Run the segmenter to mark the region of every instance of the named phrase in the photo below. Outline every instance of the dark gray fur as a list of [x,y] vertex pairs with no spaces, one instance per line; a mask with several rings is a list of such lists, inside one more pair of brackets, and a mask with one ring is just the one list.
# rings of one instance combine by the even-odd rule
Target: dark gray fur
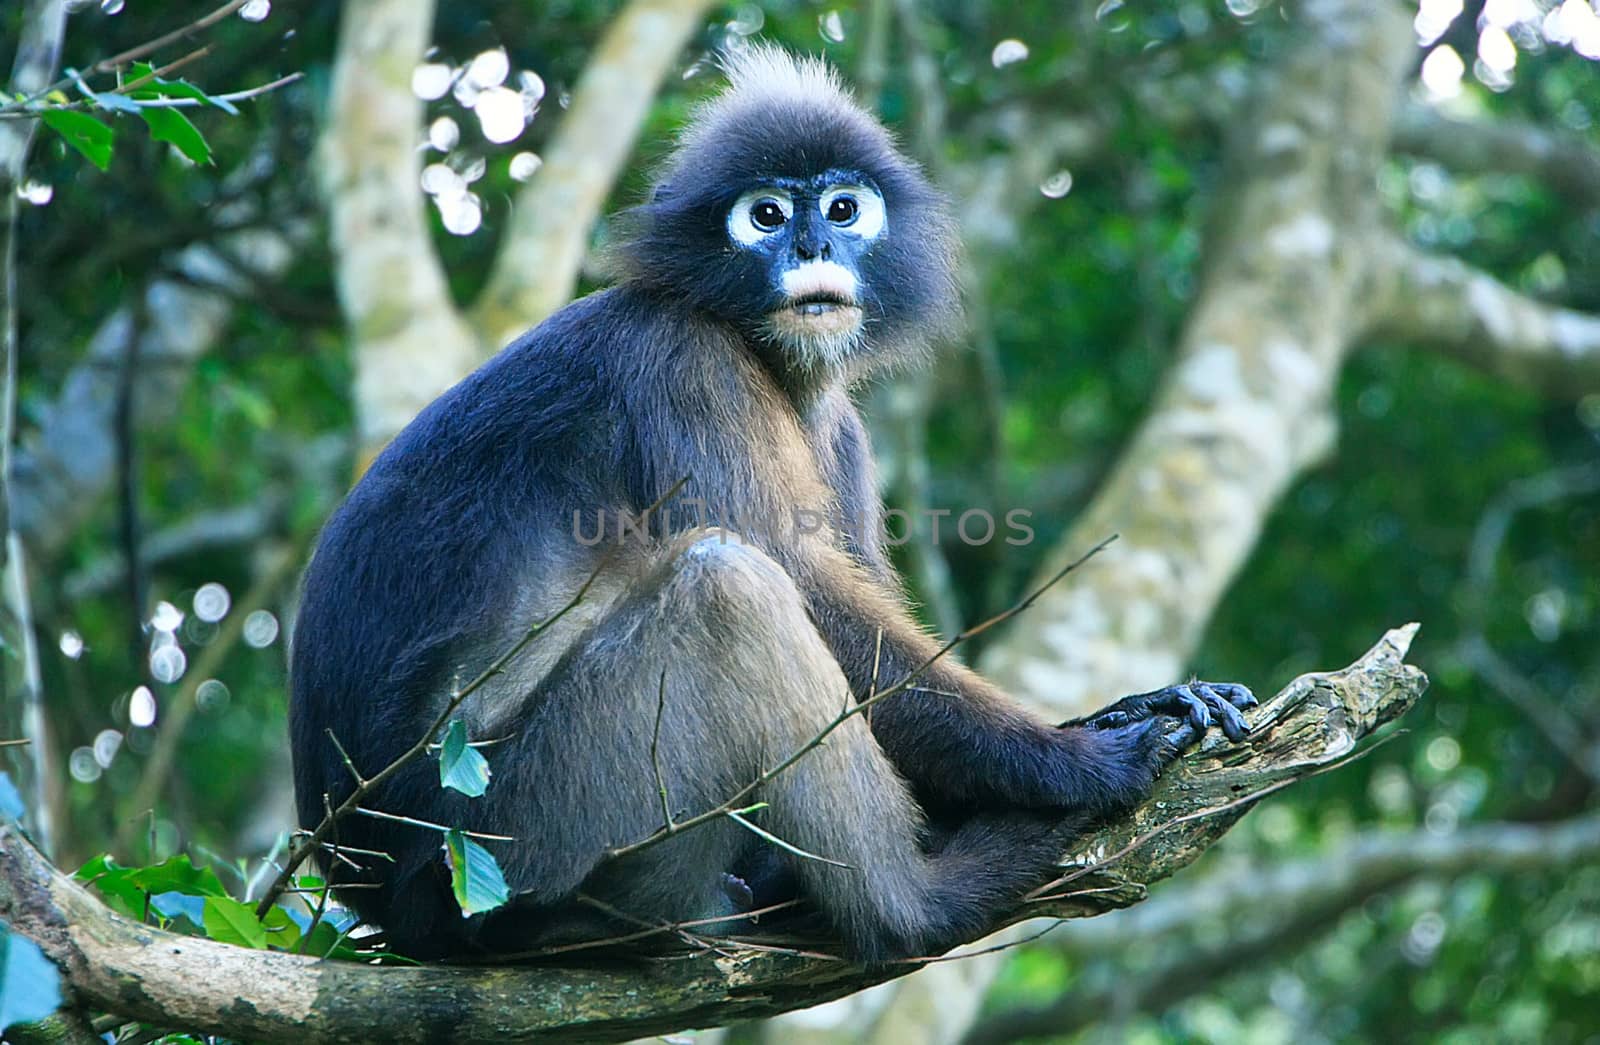
[[[1194,708],[1172,690],[1121,701],[1110,714],[1059,728],[1033,718],[978,675],[947,658],[911,691],[858,716],[762,791],[761,825],[803,849],[850,864],[850,870],[790,856],[726,821],[615,862],[603,855],[662,826],[650,749],[664,672],[660,764],[675,815],[712,809],[808,740],[870,683],[881,629],[880,686],[897,681],[938,647],[914,622],[880,543],[870,448],[846,387],[882,362],[917,353],[957,310],[949,222],[936,191],[822,69],[763,50],[734,69],[734,88],[700,114],[620,250],[621,285],[565,307],[429,406],[382,454],[327,525],[308,571],[293,649],[291,723],[300,819],[310,827],[353,786],[327,732],[371,775],[412,744],[458,686],[571,597],[607,551],[574,539],[573,513],[638,513],[682,478],[703,511],[680,506],[619,547],[580,608],[461,709],[474,739],[490,739],[491,787],[479,800],[441,789],[432,759],[413,764],[370,802],[382,810],[516,838],[491,845],[517,898],[488,917],[459,916],[436,832],[357,816],[340,825],[341,842],[392,854],[358,874],[332,863],[334,881],[378,883],[345,896],[403,952],[425,957],[533,947],[550,940],[625,930],[573,902],[579,889],[643,919],[720,916],[797,891],[859,959],[935,953],[986,930],[997,912],[1039,882],[1079,830],[1138,801],[1177,751],[1162,713]],[[792,179],[798,192],[836,177],[876,187],[889,209],[886,235],[841,254],[859,281],[864,328],[849,359],[829,367],[761,334],[761,318],[773,307],[774,257],[734,248],[724,228],[731,200],[772,178]],[[739,522],[787,520],[797,506],[867,523],[798,535],[779,525],[728,535]],[[1215,691],[1201,687],[1205,703],[1229,722]]]

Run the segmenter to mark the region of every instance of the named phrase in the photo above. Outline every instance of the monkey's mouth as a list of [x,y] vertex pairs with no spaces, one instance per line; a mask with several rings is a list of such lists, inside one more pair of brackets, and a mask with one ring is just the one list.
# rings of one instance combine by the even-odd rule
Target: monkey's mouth
[[789,299],[784,305],[770,314],[769,321],[775,331],[791,335],[826,335],[851,334],[861,326],[863,310],[851,299],[838,291],[819,291]]
[[805,295],[792,301],[787,305],[790,310],[803,317],[818,317],[830,314],[842,309],[855,309],[854,303],[841,294],[834,292],[822,292]]

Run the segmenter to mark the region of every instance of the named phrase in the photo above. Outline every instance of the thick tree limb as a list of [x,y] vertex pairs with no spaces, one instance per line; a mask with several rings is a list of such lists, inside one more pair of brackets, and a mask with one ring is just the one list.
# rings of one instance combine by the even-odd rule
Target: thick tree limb
[[[1255,85],[1249,109],[1237,121],[1202,260],[1203,280],[1165,383],[1145,420],[1092,502],[1040,567],[1046,577],[1077,549],[1112,531],[1123,537],[1067,587],[1051,591],[983,659],[979,667],[1011,692],[1061,718],[1084,714],[1125,693],[1152,690],[1181,676],[1208,619],[1254,546],[1263,521],[1292,483],[1330,449],[1335,432],[1329,394],[1360,329],[1367,276],[1367,241],[1380,216],[1372,186],[1388,148],[1391,112],[1415,55],[1409,13],[1400,3],[1327,0],[1294,7],[1297,45]],[[999,956],[934,968],[890,989],[900,996],[864,1036],[855,1032],[866,1020],[850,1016],[851,1037],[889,1044],[899,1040],[954,1041],[974,1017]]]
[[1541,126],[1509,120],[1481,119],[1465,120],[1446,117],[1431,107],[1415,104],[1404,107],[1395,126],[1394,150],[1431,160],[1461,173],[1512,173],[1527,176],[1579,208],[1600,208],[1600,151],[1577,135],[1560,133]]
[[352,0],[344,5],[325,130],[319,148],[329,209],[336,282],[354,340],[358,431],[363,464],[428,403],[477,364],[477,337],[455,308],[431,239],[420,186],[422,102],[411,89],[411,77],[430,40],[435,7],[431,0]]
[[1456,259],[1431,255],[1394,236],[1385,236],[1373,248],[1377,290],[1370,322],[1372,336],[1439,350],[1477,367],[1536,389],[1557,399],[1576,398],[1600,389],[1600,316],[1584,314],[1532,299]]
[[591,230],[628,156],[659,86],[693,33],[702,27],[709,0],[634,0],[612,21],[572,93],[572,103],[544,154],[545,163],[518,197],[489,282],[475,306],[473,318],[487,348],[492,352],[566,303],[574,293]]
[[[640,961],[634,965],[586,968],[377,967],[243,949],[151,929],[121,918],[51,866],[13,828],[0,832],[0,920],[36,941],[62,969],[76,1004],[150,1022],[248,1039],[318,1042],[461,1040],[620,1040],[689,1027],[713,1026],[811,1005],[913,970],[914,963],[867,971],[847,962],[732,946],[722,953]],[[1097,866],[1070,868],[1051,900],[1022,905],[1005,919],[1090,916],[1142,900],[1150,884],[1183,867],[1227,830],[1259,792],[1303,778],[1350,756],[1361,739],[1411,706],[1426,686],[1425,675],[1402,661],[1415,630],[1414,625],[1392,631],[1359,661],[1339,673],[1302,676],[1250,715],[1255,729],[1249,742],[1234,747],[1215,735],[1160,782],[1154,796],[1131,816],[1085,839],[1079,849],[1096,854]]]
[[420,186],[421,158],[417,148],[424,105],[411,90],[410,78],[428,43],[435,7],[431,0],[350,0],[341,25],[327,128],[322,139],[338,288],[355,341],[357,417],[363,467],[415,414],[513,336],[565,303],[575,287],[589,232],[632,145],[661,80],[709,5],[708,0],[635,0],[613,23],[580,81],[542,169],[520,197],[493,273],[470,323],[455,307],[431,240]]

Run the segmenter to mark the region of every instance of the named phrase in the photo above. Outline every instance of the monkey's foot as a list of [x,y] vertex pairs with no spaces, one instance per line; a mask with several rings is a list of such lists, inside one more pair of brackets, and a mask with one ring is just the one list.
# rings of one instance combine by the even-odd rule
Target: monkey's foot
[[743,911],[751,910],[755,905],[755,896],[750,884],[741,876],[730,873],[722,873],[720,877],[722,890],[729,901],[733,903],[736,910]]
[[1239,741],[1247,735],[1251,728],[1238,709],[1256,706],[1259,702],[1247,687],[1233,683],[1218,683],[1195,680],[1148,693],[1128,696],[1093,715],[1073,723],[1095,729],[1116,729],[1157,716],[1167,716],[1179,720],[1179,726],[1166,734],[1166,739],[1180,750],[1198,742],[1213,723],[1219,724],[1230,741]]

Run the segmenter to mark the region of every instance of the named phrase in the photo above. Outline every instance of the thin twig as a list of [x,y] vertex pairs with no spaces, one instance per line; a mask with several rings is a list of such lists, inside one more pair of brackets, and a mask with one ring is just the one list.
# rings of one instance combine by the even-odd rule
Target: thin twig
[[[186,98],[132,99],[133,104],[140,108],[184,108],[208,106],[217,101],[230,103],[252,99],[279,89],[304,78],[305,74],[297,71],[256,87],[222,94],[210,95],[205,99]],[[84,111],[97,108],[91,99],[23,110],[0,108],[0,119],[33,119],[41,112]]]
[[156,80],[161,79],[182,68],[209,55],[212,51],[212,45],[206,44],[171,62],[133,79],[119,84],[111,93],[126,94]]
[[113,56],[98,61],[82,72],[72,72],[19,101],[0,107],[0,115],[9,115],[14,111],[30,108],[40,99],[55,91],[70,87],[77,76],[92,76],[111,72],[140,59],[144,58],[168,45],[214,25],[243,7],[249,0],[229,0],[225,4],[209,13],[181,27]]
[[[312,915],[311,923],[298,942],[296,952],[304,954],[312,932],[325,916],[327,902],[331,891],[331,883],[324,878],[318,894],[317,903]],[[331,803],[326,793],[323,794],[324,814],[331,817],[332,812]],[[343,855],[338,852],[341,847],[336,842],[326,843],[336,855]],[[377,885],[382,883],[357,883]]]
[[658,753],[661,728],[666,696],[666,670],[662,670],[658,691],[658,701],[651,746],[651,757],[663,819],[664,828],[669,831],[673,830],[674,823],[670,807],[668,793],[662,772]]
[[[368,817],[430,829],[443,833],[451,830],[448,826],[424,820],[357,805],[352,812]],[[514,836],[509,836],[462,829],[460,833],[468,837],[485,840],[503,842],[511,842],[516,840]],[[330,823],[338,823],[336,818]]]
[[853,865],[807,851],[760,827],[743,816],[740,811],[727,811],[725,816],[772,844],[799,857],[850,870],[859,870]]
[[[347,853],[393,860],[392,855],[384,851],[361,848],[329,841],[322,843],[322,847],[325,851],[332,852]],[[308,835],[310,832],[297,831],[293,833],[297,836]]]

